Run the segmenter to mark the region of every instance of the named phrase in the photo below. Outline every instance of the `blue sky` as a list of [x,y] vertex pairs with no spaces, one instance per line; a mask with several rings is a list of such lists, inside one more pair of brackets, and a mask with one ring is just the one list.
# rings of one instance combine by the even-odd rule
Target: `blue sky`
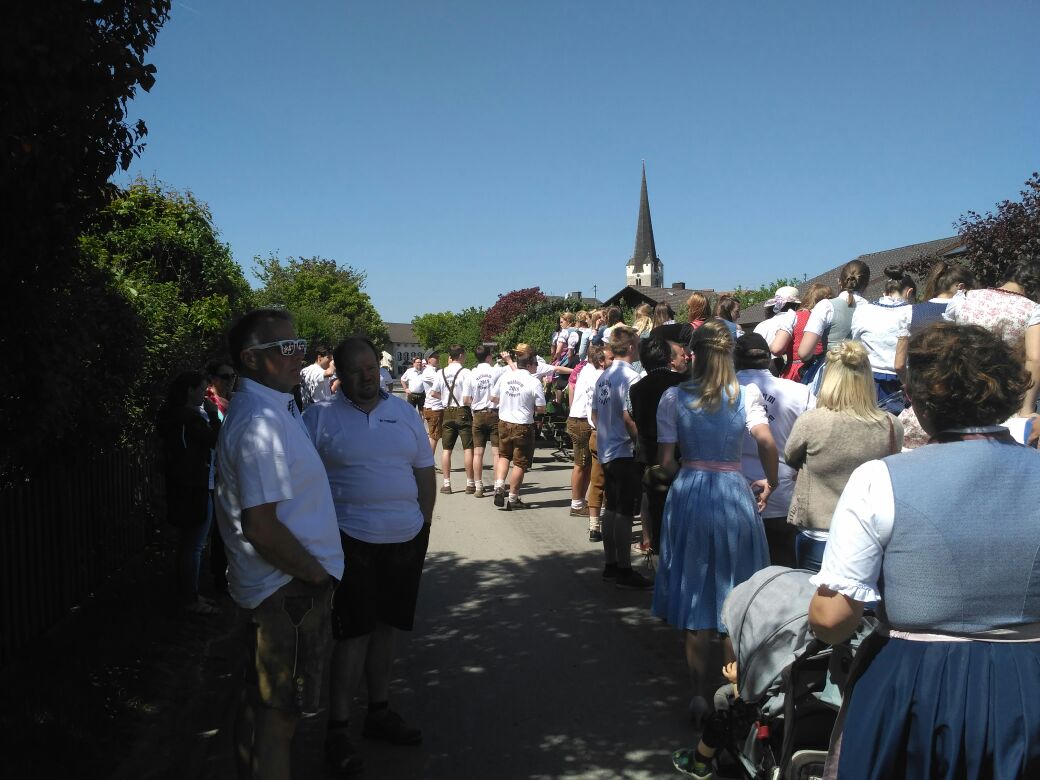
[[156,87],[130,104],[130,116],[148,123],[147,149],[126,174],[153,177],[209,202],[217,226],[250,277],[253,255],[324,256],[368,272],[367,292],[386,321],[401,322],[421,313],[491,305],[504,291],[537,285],[555,295],[577,290],[604,298],[621,289],[635,234],[641,162],[645,158],[655,235],[667,282],[719,289],[763,284],[781,276],[814,275],[860,254],[951,235],[957,215],[1017,197],[1022,183],[1040,164],[1040,2],[656,2],[493,0],[402,2],[176,0],[150,59],[158,68]]

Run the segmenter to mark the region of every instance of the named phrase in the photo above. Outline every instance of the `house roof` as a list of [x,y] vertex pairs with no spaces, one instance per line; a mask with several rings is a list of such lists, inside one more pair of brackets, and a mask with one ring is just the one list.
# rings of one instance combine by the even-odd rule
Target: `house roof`
[[418,343],[410,323],[386,323],[391,343]]
[[[894,264],[899,265],[924,255],[940,255],[947,256],[959,254],[962,249],[963,241],[957,236],[953,236],[877,252],[863,254],[853,259],[864,262],[870,270],[871,281],[862,295],[869,300],[875,300],[883,294],[886,278],[883,271],[886,266]],[[812,284],[825,284],[831,287],[837,292],[839,287],[839,273],[844,263],[807,280],[799,285],[799,294],[804,295]],[[763,306],[756,306],[743,312],[738,321],[741,326],[751,326],[763,320]],[[919,290],[923,288],[924,279],[917,279]]]
[[664,302],[670,304],[675,310],[686,301],[693,292],[699,292],[711,295],[715,294],[715,290],[698,290],[682,287],[626,286],[605,301],[604,305],[615,305],[624,300],[631,305],[633,300],[639,303],[645,302],[654,305]]

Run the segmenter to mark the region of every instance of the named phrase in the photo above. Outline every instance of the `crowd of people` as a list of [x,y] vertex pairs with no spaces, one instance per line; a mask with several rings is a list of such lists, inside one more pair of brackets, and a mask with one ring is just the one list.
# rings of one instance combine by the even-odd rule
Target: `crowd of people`
[[[215,515],[222,543],[214,545],[214,575],[250,617],[252,694],[242,705],[238,753],[245,776],[288,776],[289,746],[299,716],[316,711],[325,660],[332,657],[326,757],[339,774],[357,774],[362,764],[348,733],[354,695],[363,676],[369,690],[364,735],[402,745],[419,743],[423,735],[389,706],[394,633],[411,629],[438,488],[434,454],[441,445],[439,493],[453,494],[452,452],[461,441],[465,493],[509,512],[527,508],[521,494],[547,407],[560,417],[572,442],[569,516],[588,519],[588,538],[603,549],[602,579],[619,589],[652,591],[650,612],[682,632],[691,687],[690,715],[699,725],[708,717],[722,668],[734,662],[721,607],[731,590],[770,564],[809,570],[818,589],[809,613],[818,637],[839,643],[855,630],[866,607],[882,617],[846,702],[847,716],[832,758],[842,777],[1025,776],[1026,766],[1040,773],[1040,696],[1011,696],[1010,691],[1040,691],[1040,523],[1040,460],[1036,409],[1040,362],[1040,261],[1022,262],[998,287],[979,289],[966,269],[941,262],[932,270],[919,303],[914,280],[892,267],[879,300],[865,299],[871,269],[856,260],[841,269],[837,291],[814,284],[803,298],[793,286],[777,289],[754,332],[742,332],[738,299],[691,294],[681,323],[667,304],[637,307],[629,326],[618,308],[564,313],[544,356],[526,343],[498,353],[478,346],[472,368],[461,345],[415,363],[399,379],[404,398],[395,396],[378,348],[362,337],[307,352],[288,313],[270,309],[251,311],[229,331],[230,359],[173,379],[160,425],[166,452],[170,518],[179,526],[176,591],[186,613],[211,615],[218,607],[197,593],[201,553]],[[703,745],[675,754],[676,769],[694,778],[712,777],[712,755]],[[637,518],[643,538],[633,543]]]

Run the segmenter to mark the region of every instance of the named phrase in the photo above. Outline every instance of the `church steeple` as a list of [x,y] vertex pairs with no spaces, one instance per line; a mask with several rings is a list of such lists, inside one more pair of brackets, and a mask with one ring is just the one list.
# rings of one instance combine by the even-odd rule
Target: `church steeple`
[[627,284],[631,286],[643,286],[660,287],[664,286],[663,271],[663,264],[657,255],[649,204],[644,159],[642,169],[642,178],[639,210],[634,250],[626,268]]

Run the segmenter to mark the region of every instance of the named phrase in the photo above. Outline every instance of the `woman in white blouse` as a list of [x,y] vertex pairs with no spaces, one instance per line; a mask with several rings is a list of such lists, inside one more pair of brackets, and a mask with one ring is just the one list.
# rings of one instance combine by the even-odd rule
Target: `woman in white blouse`
[[817,637],[832,644],[845,640],[858,627],[866,603],[879,602],[880,627],[859,647],[841,717],[845,725],[833,738],[828,770],[843,780],[890,780],[894,778],[1040,778],[1040,525],[1036,522],[1040,496],[1040,453],[1016,443],[1000,425],[1020,404],[1030,380],[1008,345],[982,327],[938,323],[911,337],[908,349],[908,387],[918,419],[933,439],[926,447],[863,464],[853,472],[835,510],[822,569],[811,581],[819,588],[810,605],[809,621]]

